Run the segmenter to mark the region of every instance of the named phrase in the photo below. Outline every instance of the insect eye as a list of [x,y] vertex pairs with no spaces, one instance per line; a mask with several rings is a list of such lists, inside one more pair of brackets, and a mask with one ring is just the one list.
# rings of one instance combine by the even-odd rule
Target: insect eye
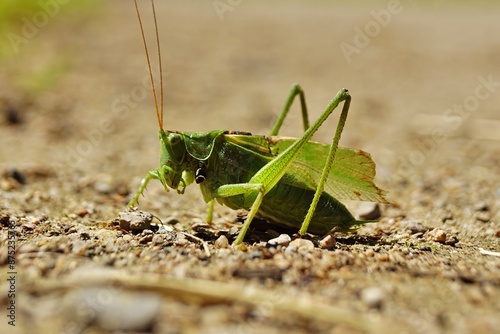
[[181,136],[177,134],[174,134],[170,136],[169,139],[171,145],[177,145],[181,140]]
[[168,151],[168,155],[170,159],[173,163],[179,164],[183,161],[186,151],[185,146],[182,144],[184,143],[183,138],[181,134],[173,133],[174,134],[170,133],[166,141],[166,150]]

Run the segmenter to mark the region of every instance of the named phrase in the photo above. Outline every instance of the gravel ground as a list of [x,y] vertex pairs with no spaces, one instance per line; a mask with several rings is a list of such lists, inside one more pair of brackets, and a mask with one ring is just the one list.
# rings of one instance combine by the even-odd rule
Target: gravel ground
[[[499,44],[494,36],[500,28],[498,3],[401,2],[398,6],[383,2],[332,5],[327,2],[235,2],[227,7],[213,7],[228,2],[156,2],[165,71],[165,128],[184,131],[239,130],[262,134],[268,132],[292,83],[299,82],[304,89],[313,120],[342,86],[350,89],[353,99],[341,144],[370,152],[377,165],[377,184],[389,191],[390,204],[346,203],[356,216],[380,216],[380,222],[363,226],[354,234],[338,234],[328,239],[310,235],[302,238],[264,222],[254,222],[242,247],[231,248],[245,214],[217,206],[213,225],[204,224],[205,206],[197,186],[190,186],[184,195],[164,191],[158,182],[151,182],[136,212],[124,213],[125,205],[145,174],[158,166],[157,128],[150,95],[144,83],[148,79],[132,2],[110,1],[89,15],[57,14],[13,55],[3,56],[0,70],[1,144],[0,155],[0,260],[2,281],[0,333],[311,333],[495,333],[500,326],[500,144]],[[300,136],[301,128],[298,109],[294,107],[282,135]],[[329,143],[335,123],[333,118],[316,134],[315,139]],[[153,35],[146,4],[143,8],[148,37]]]

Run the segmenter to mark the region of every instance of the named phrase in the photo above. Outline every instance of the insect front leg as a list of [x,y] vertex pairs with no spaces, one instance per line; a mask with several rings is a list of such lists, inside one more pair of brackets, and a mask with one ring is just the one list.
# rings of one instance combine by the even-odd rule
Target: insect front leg
[[307,108],[305,100],[305,95],[300,85],[294,84],[291,88],[282,110],[272,129],[269,134],[269,136],[274,136],[278,135],[278,133],[287,115],[296,96],[299,95],[301,106],[304,130],[305,132],[309,128],[309,124]]
[[213,195],[217,198],[229,197],[243,194],[246,198],[250,198],[255,197],[255,198],[245,221],[239,233],[237,239],[233,243],[233,245],[238,245],[242,243],[248,229],[260,206],[263,198],[265,194],[265,188],[262,184],[248,183],[243,183],[239,184],[230,184],[221,186],[217,188]]
[[214,205],[214,201],[213,199],[208,202],[207,214],[206,218],[206,222],[210,224],[211,222],[212,224],[213,216]]
[[157,170],[153,170],[148,172],[148,173],[141,182],[141,184],[139,188],[127,206],[129,208],[131,208],[137,203],[140,196],[143,193],[151,179],[159,179],[158,171]]

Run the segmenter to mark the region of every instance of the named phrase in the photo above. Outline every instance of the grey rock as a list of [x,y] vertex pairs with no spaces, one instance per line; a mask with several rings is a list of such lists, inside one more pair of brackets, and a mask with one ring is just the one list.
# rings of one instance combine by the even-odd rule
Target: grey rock
[[358,211],[358,216],[359,214],[360,219],[373,220],[375,220],[381,217],[381,212],[380,205],[377,203],[364,202],[366,203],[363,203]]

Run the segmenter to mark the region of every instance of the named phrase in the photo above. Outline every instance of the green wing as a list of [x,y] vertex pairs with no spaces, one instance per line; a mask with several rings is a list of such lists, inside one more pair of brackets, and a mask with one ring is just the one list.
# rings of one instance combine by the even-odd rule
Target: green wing
[[[334,161],[328,178],[325,183],[325,191],[337,199],[366,201],[384,203],[388,203],[384,196],[386,192],[377,187],[373,182],[375,174],[375,164],[368,153],[361,150],[338,147]],[[306,144],[292,164],[286,175],[294,179],[303,186],[315,190],[321,175],[330,147],[326,144],[311,141]],[[247,148],[265,155],[276,156],[297,140],[293,138],[273,137],[269,138],[262,136],[245,136],[237,135],[231,140]]]

